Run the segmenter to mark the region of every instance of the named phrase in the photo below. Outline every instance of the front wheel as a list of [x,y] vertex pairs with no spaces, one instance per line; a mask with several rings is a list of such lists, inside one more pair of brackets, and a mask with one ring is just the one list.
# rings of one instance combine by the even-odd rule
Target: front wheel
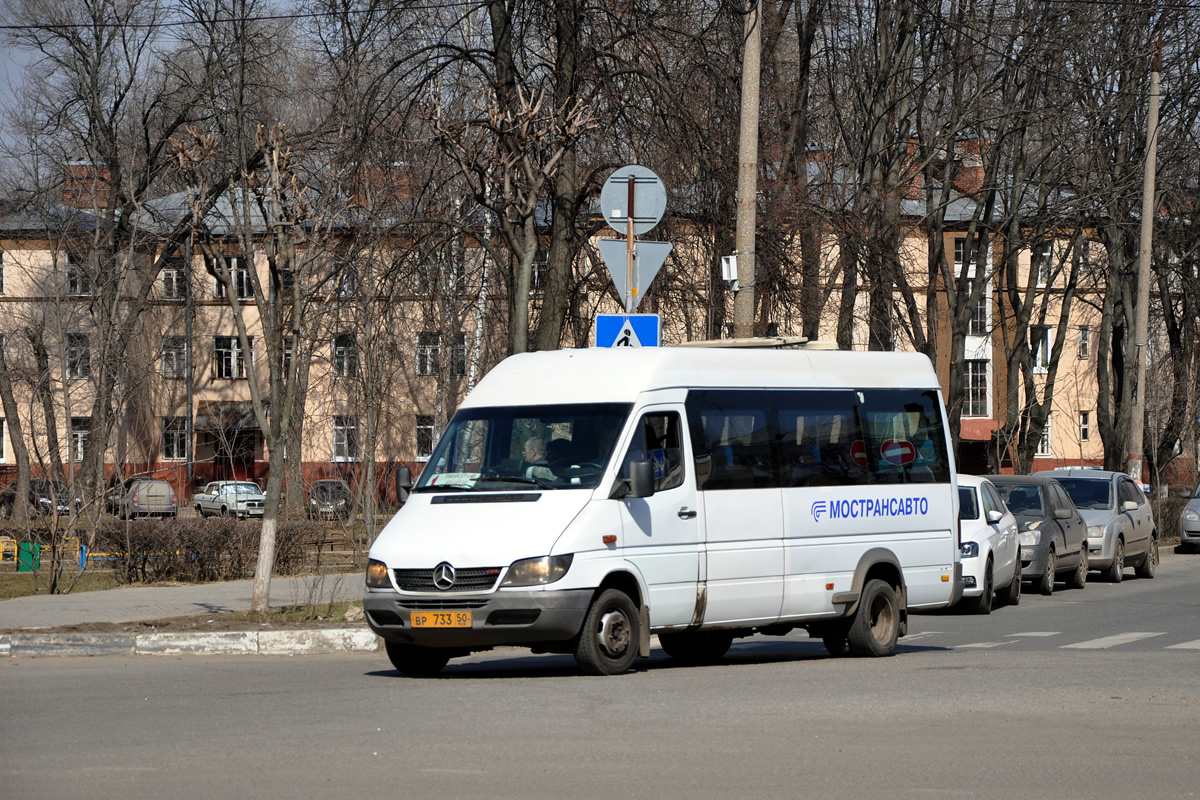
[[732,644],[733,636],[729,633],[718,631],[689,631],[685,632],[658,634],[661,647],[671,658],[684,664],[694,665],[709,664],[719,661],[727,652]]
[[847,640],[851,653],[857,656],[884,657],[892,655],[899,635],[900,615],[896,593],[892,586],[880,579],[871,579],[865,586],[856,612],[847,632]]
[[992,611],[994,592],[994,576],[993,563],[989,557],[982,582],[982,593],[977,597],[964,599],[964,608],[969,613],[983,615],[988,615]]
[[1140,579],[1150,579],[1154,578],[1159,562],[1159,550],[1158,541],[1156,536],[1152,536],[1147,553],[1141,563],[1136,567],[1135,574]]
[[1021,567],[1019,559],[1014,565],[1014,574],[1012,579],[1004,593],[1003,599],[1006,605],[1014,606],[1019,604],[1020,600],[1022,579],[1020,573]]
[[1047,596],[1052,595],[1054,588],[1056,563],[1055,552],[1052,548],[1048,550],[1045,568],[1038,584],[1038,588],[1040,593]]
[[430,676],[439,673],[446,665],[450,658],[449,652],[441,650],[385,641],[385,647],[388,657],[392,664],[400,673],[415,676]]
[[1122,581],[1124,568],[1124,556],[1125,546],[1122,538],[1118,538],[1112,562],[1106,573],[1106,577],[1109,582],[1117,583]]
[[606,589],[592,604],[587,612],[574,655],[576,662],[585,673],[595,675],[613,675],[627,672],[637,655],[640,636],[640,619],[638,610],[628,595],[618,589]]
[[1088,554],[1086,541],[1081,546],[1081,550],[1079,556],[1079,562],[1076,570],[1072,575],[1069,585],[1071,589],[1082,589],[1086,587],[1087,574],[1088,570]]

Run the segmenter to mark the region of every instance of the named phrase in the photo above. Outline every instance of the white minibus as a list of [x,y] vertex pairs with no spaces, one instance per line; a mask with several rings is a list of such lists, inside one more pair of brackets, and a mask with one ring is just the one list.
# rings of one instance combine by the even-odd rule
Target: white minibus
[[737,637],[805,629],[834,655],[889,656],[906,631],[908,610],[950,607],[962,593],[955,468],[939,384],[928,357],[906,353],[672,347],[668,348],[562,350],[515,355],[498,364],[467,397],[444,432],[404,504],[370,549],[364,606],[369,626],[383,639],[391,662],[402,674],[434,674],[452,658],[502,645],[572,655],[587,674],[627,672],[638,655],[649,656],[652,633],[669,656],[686,664],[721,659]]

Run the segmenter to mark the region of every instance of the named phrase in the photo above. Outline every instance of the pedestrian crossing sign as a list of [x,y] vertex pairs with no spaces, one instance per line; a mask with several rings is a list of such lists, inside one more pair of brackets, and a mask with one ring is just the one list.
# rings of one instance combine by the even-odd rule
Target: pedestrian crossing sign
[[599,314],[596,320],[596,347],[658,347],[661,343],[661,323],[660,316],[656,314]]

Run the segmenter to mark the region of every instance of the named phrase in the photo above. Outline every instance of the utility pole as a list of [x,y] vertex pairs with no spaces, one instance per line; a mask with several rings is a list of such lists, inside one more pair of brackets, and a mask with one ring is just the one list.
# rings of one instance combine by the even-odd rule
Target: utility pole
[[741,93],[738,194],[735,242],[737,262],[737,276],[739,287],[734,300],[734,337],[747,338],[754,336],[755,290],[755,247],[761,56],[761,9],[759,0],[747,0],[748,6],[745,16],[745,36]]
[[1149,102],[1147,147],[1144,170],[1143,197],[1141,216],[1137,293],[1135,316],[1135,343],[1136,381],[1134,389],[1133,409],[1127,453],[1127,472],[1133,480],[1141,481],[1144,455],[1144,432],[1146,401],[1146,362],[1148,350],[1149,307],[1149,291],[1152,251],[1153,220],[1156,210],[1154,201],[1162,43],[1160,33],[1152,68]]

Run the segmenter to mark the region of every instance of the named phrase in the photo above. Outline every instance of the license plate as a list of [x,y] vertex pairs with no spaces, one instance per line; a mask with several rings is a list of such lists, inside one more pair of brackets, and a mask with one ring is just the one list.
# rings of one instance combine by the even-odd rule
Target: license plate
[[412,612],[410,616],[412,627],[417,628],[470,628],[472,624],[472,614],[468,611],[453,611],[451,612]]

